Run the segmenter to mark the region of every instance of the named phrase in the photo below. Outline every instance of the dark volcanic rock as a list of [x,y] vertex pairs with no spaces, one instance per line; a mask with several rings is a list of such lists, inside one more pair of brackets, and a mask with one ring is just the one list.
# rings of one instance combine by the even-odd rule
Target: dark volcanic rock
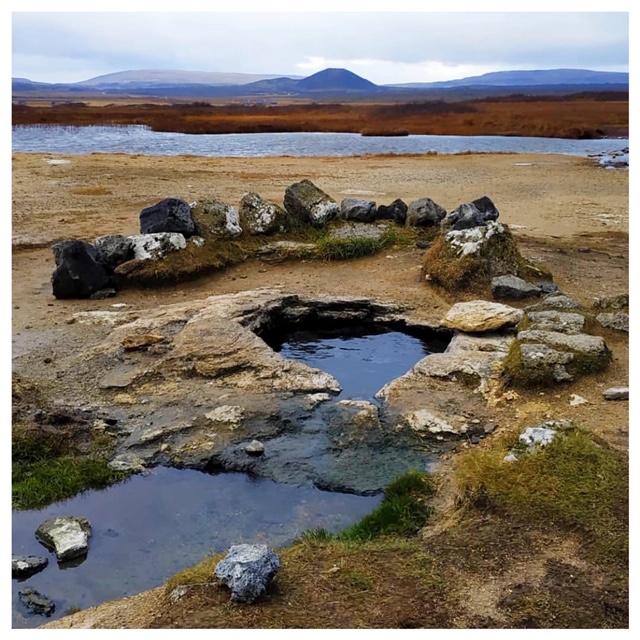
[[377,210],[376,218],[380,220],[389,219],[393,220],[399,224],[404,225],[406,221],[408,206],[401,199],[397,199],[388,205],[380,205]]
[[431,226],[438,225],[446,215],[446,210],[429,198],[423,198],[409,204],[405,224],[408,226]]
[[140,230],[141,234],[145,234],[165,232],[174,232],[183,234],[187,238],[195,233],[195,226],[193,221],[189,204],[183,200],[174,198],[167,198],[151,206],[144,209],[140,212]]
[[51,282],[54,296],[59,299],[87,298],[97,291],[107,288],[110,282],[109,276],[104,266],[95,260],[96,252],[93,246],[83,240],[70,240],[54,244],[52,248],[57,266],[52,275]]
[[133,244],[130,238],[120,235],[113,235],[111,236],[102,236],[95,239],[93,243],[96,255],[95,256],[96,261],[104,265],[109,272],[113,272],[117,266],[134,258]]
[[462,230],[485,225],[490,221],[495,221],[499,217],[499,213],[492,201],[486,195],[469,203],[462,204],[448,215],[442,222],[443,227],[447,230]]
[[368,201],[354,198],[346,198],[342,200],[340,207],[341,215],[342,219],[363,222],[373,222],[376,218],[376,203],[372,201]]
[[287,212],[298,219],[316,226],[322,226],[337,216],[340,211],[338,204],[329,196],[310,181],[306,179],[291,185],[285,190],[284,201],[284,206]]

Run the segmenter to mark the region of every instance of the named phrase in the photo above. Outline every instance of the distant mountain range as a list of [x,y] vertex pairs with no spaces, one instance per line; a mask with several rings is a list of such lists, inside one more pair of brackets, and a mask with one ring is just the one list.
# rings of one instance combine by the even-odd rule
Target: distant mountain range
[[227,97],[292,96],[361,97],[371,95],[404,95],[444,93],[478,95],[501,95],[518,92],[537,93],[566,93],[582,91],[628,90],[629,73],[602,72],[578,69],[565,69],[522,71],[504,71],[442,82],[377,85],[346,69],[326,69],[307,77],[213,72],[157,70],[126,71],[104,75],[77,83],[55,84],[36,82],[23,78],[12,78],[12,92],[14,97],[61,94],[80,96],[90,94],[160,97]]

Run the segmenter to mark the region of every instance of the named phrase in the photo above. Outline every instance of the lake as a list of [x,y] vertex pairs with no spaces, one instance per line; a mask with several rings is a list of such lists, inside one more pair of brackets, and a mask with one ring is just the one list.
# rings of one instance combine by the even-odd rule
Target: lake
[[248,134],[190,134],[167,132],[155,132],[143,125],[126,126],[98,126],[76,127],[50,126],[12,126],[12,152],[34,152],[79,155],[93,153],[121,153],[151,155],[190,155],[220,157],[317,156],[348,156],[372,154],[420,154],[431,153],[450,154],[470,152],[482,153],[564,154],[584,157],[605,152],[622,150],[629,145],[628,139],[573,140],[548,138],[487,136],[449,136],[413,135],[402,137],[369,137],[348,133],[270,133]]

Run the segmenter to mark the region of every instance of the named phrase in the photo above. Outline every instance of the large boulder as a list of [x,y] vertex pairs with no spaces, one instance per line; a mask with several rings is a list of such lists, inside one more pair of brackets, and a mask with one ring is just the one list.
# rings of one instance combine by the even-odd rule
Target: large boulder
[[434,226],[439,225],[446,215],[446,210],[429,198],[423,198],[409,204],[407,211],[406,221],[405,222],[406,226]]
[[54,551],[59,562],[62,562],[86,555],[88,551],[88,541],[91,534],[91,527],[89,521],[85,518],[69,516],[71,517],[56,517],[48,519],[39,526],[36,532],[37,539],[46,547]]
[[376,218],[376,203],[372,201],[368,201],[354,198],[346,198],[342,200],[340,207],[341,217],[346,220],[350,220],[360,222],[373,222]]
[[264,544],[239,544],[231,547],[224,558],[216,565],[215,574],[231,591],[231,598],[236,601],[246,603],[252,603],[261,595],[266,592],[268,586],[280,568],[280,558]]
[[235,237],[243,233],[240,224],[238,210],[234,207],[225,203],[215,200],[205,200],[196,203],[191,212],[195,228],[195,233],[199,236],[207,239],[219,237]]
[[440,233],[425,253],[423,260],[423,275],[426,280],[450,290],[460,290],[488,287],[493,277],[511,274],[522,278],[549,279],[550,274],[523,259],[517,247],[516,242],[507,226],[495,221],[488,221],[485,225],[468,229],[456,230]]
[[493,331],[516,325],[524,318],[524,311],[503,304],[479,300],[457,303],[452,306],[441,321],[442,326],[466,332],[482,332]]
[[338,203],[316,186],[309,180],[305,179],[288,187],[285,191],[284,200],[284,207],[289,214],[302,221],[317,226],[322,226],[339,215],[340,209]]
[[169,232],[181,233],[186,237],[193,235],[195,231],[195,226],[192,218],[190,205],[186,201],[175,198],[167,198],[149,207],[143,209],[140,213],[140,234],[147,234]]
[[122,235],[111,235],[109,236],[102,236],[95,238],[93,244],[96,254],[96,261],[102,264],[109,272],[113,272],[117,266],[134,258],[133,244],[130,238]]
[[287,231],[289,226],[288,221],[288,215],[286,211],[275,204],[262,199],[257,193],[251,192],[247,192],[241,197],[239,214],[242,227],[251,235],[267,234]]
[[59,299],[88,298],[96,292],[109,286],[110,282],[109,274],[103,265],[96,261],[96,251],[93,246],[82,240],[70,240],[54,244],[52,248],[57,266],[52,275],[51,280],[53,295]]
[[380,205],[377,210],[376,217],[377,219],[382,220],[389,219],[394,221],[399,224],[404,225],[407,217],[408,206],[400,199],[396,199],[388,205]]

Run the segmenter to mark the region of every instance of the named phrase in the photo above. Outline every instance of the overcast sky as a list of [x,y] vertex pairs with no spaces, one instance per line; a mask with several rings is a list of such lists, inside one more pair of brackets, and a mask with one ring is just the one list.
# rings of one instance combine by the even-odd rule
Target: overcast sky
[[117,71],[141,69],[164,69],[305,75],[330,67],[344,67],[378,84],[445,80],[509,69],[579,68],[612,71],[629,71],[629,14],[594,12],[514,13],[350,12],[295,13],[289,12],[195,13],[133,12],[127,13],[19,12],[24,3],[12,7],[12,76],[47,82],[74,82]]

